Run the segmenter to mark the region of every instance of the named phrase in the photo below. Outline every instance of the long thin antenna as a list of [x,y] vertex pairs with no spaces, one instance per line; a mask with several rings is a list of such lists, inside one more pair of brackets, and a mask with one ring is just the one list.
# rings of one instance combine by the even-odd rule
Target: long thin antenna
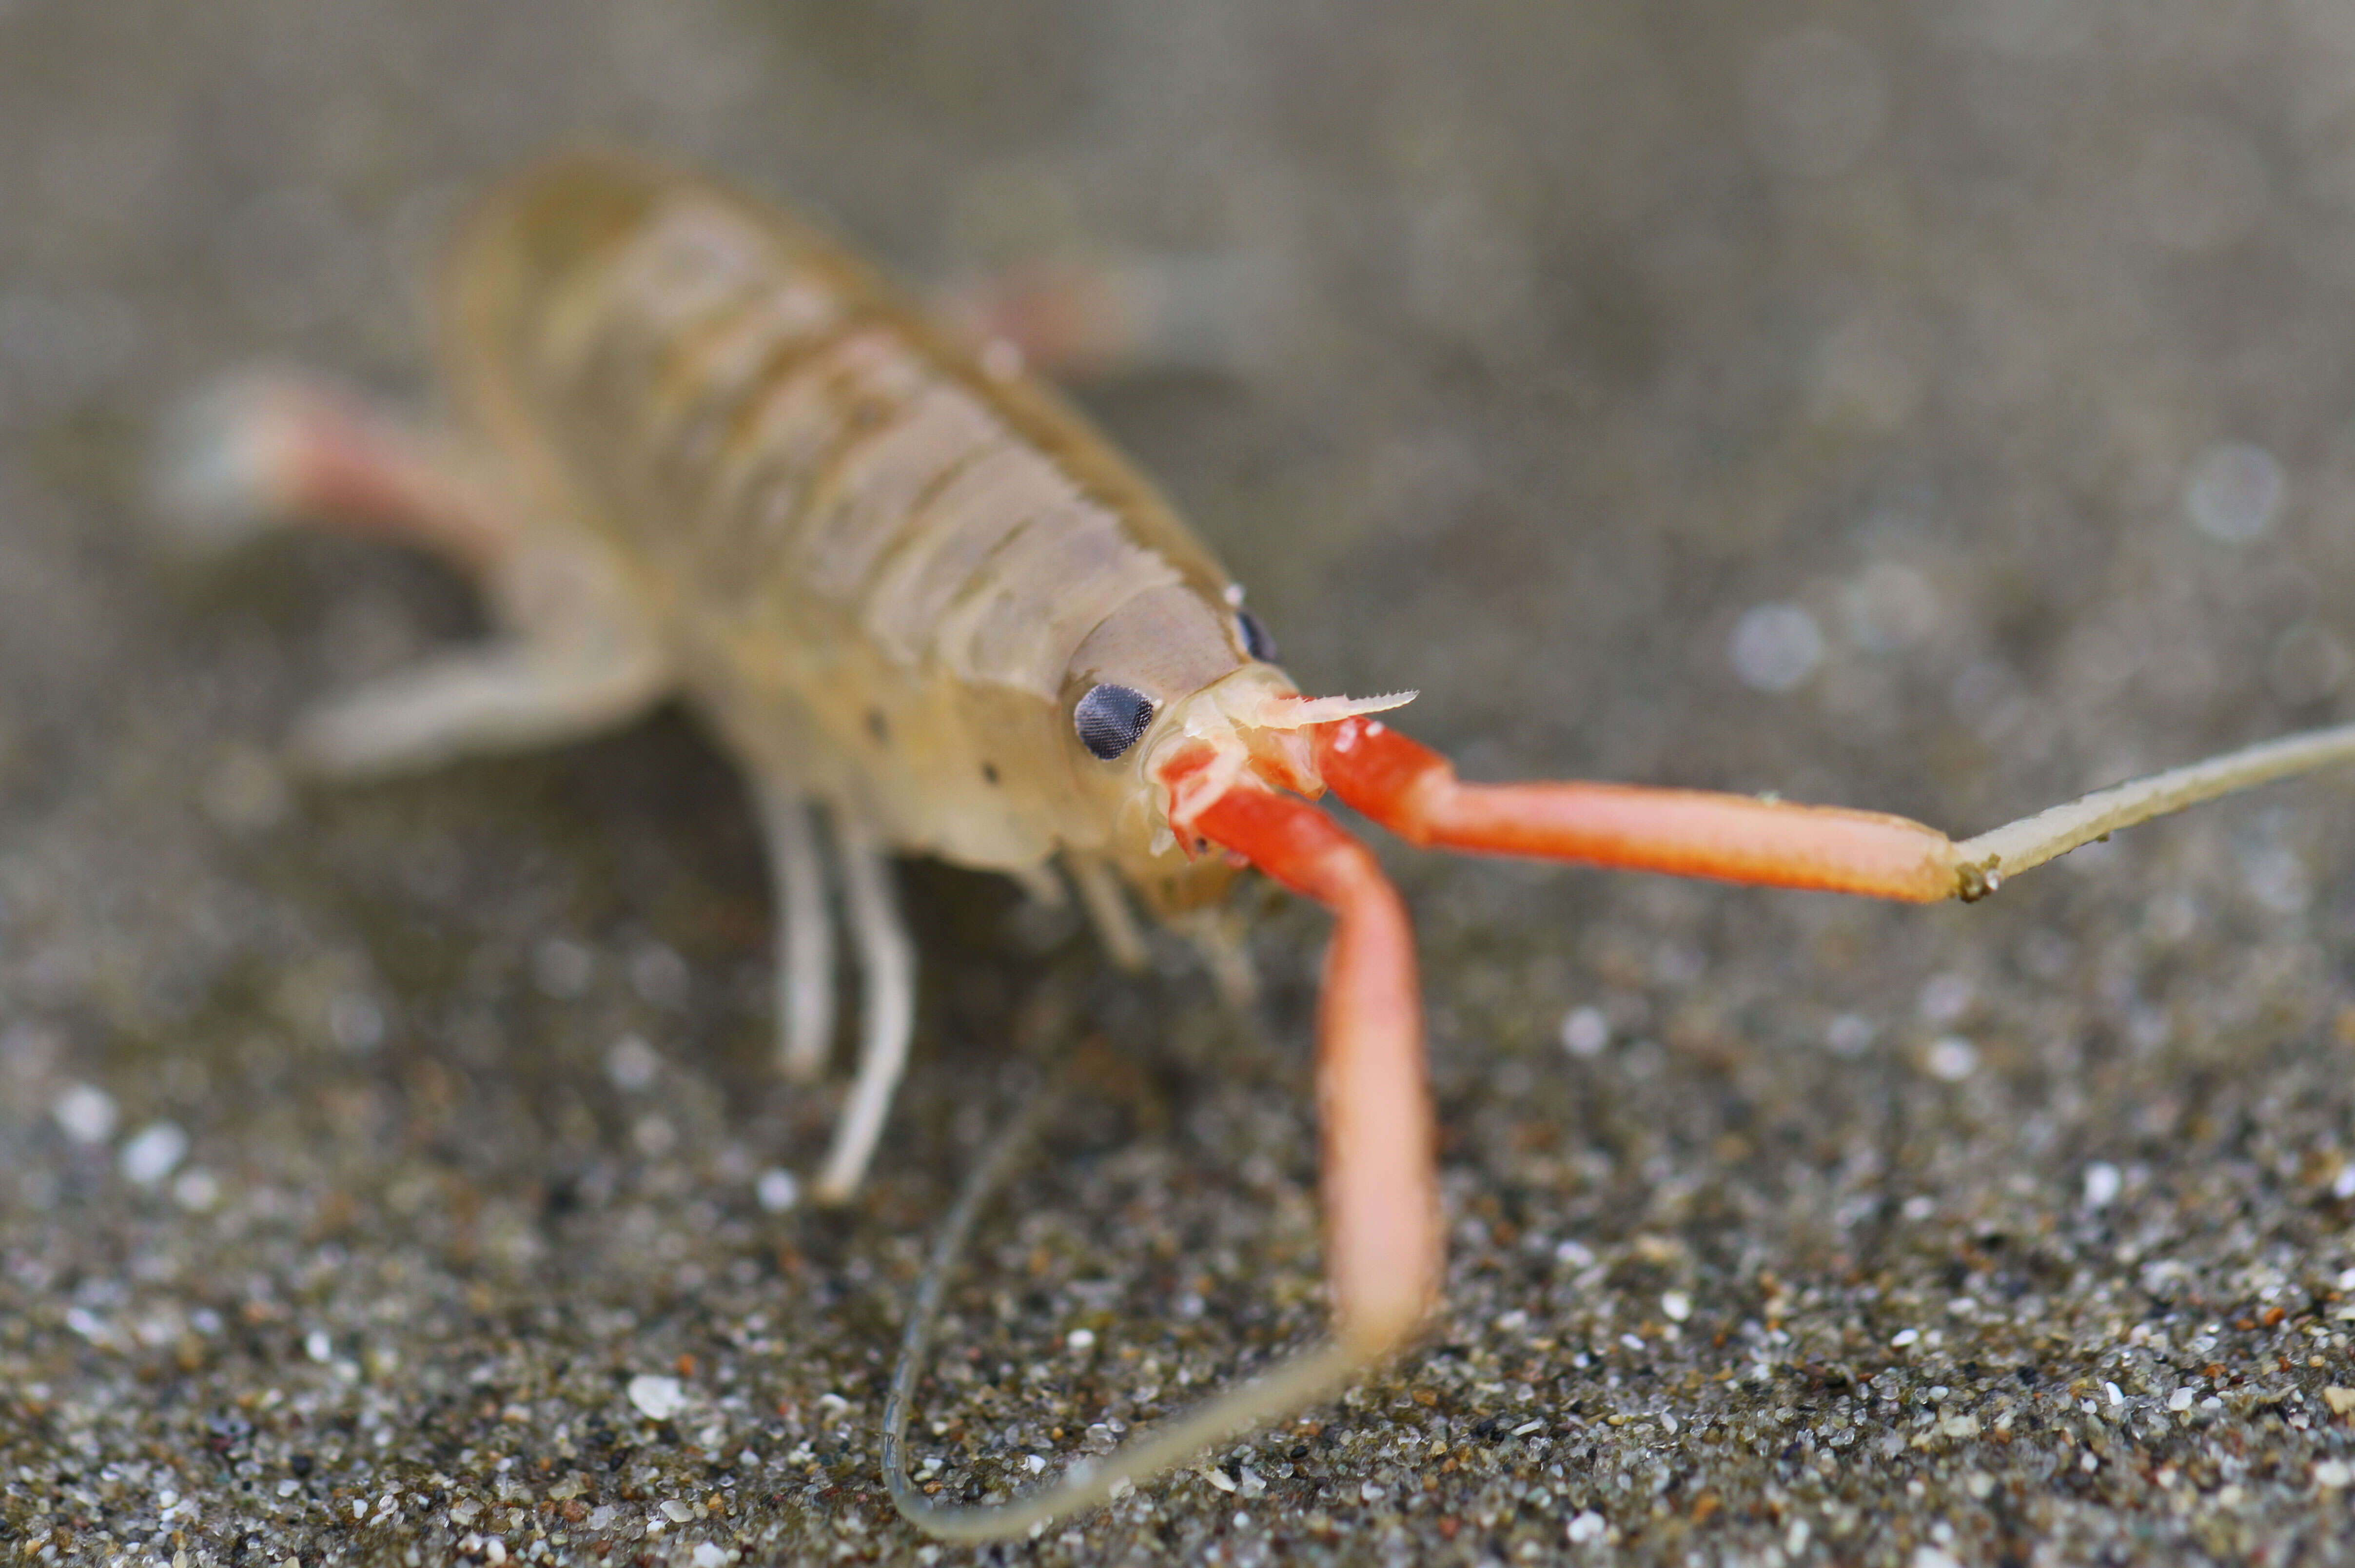
[[899,1513],[916,1528],[943,1540],[975,1542],[1017,1538],[1061,1516],[1104,1502],[1123,1487],[1188,1460],[1211,1445],[1338,1392],[1364,1364],[1364,1357],[1337,1343],[1310,1350],[1141,1436],[1101,1461],[1079,1460],[1057,1482],[1007,1502],[964,1505],[937,1504],[918,1492],[908,1476],[904,1438],[915,1386],[949,1277],[982,1207],[1007,1174],[1059,1093],[1052,1081],[1037,1092],[971,1172],[933,1243],[927,1267],[913,1296],[883,1415],[882,1466],[888,1492]]
[[1971,901],[1992,892],[2007,879],[2121,829],[2240,790],[2330,765],[2355,762],[2355,724],[2288,736],[2097,791],[1960,842],[1955,848],[1964,882],[1962,897]]

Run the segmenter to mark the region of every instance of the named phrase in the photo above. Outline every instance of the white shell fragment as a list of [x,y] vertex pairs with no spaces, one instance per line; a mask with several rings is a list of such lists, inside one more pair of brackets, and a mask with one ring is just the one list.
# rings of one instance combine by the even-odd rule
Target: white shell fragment
[[678,1378],[641,1374],[631,1379],[624,1391],[630,1402],[645,1418],[655,1421],[669,1421],[687,1406],[687,1398]]

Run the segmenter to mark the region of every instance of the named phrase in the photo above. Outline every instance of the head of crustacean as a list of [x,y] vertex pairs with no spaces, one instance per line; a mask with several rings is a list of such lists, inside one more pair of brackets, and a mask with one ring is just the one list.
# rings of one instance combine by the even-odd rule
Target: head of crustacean
[[1398,706],[1412,693],[1369,699],[1306,699],[1273,659],[1274,648],[1263,627],[1230,598],[1222,604],[1190,588],[1172,588],[1141,595],[1098,626],[1071,661],[1064,693],[1077,768],[1106,817],[1105,851],[1148,903],[1162,911],[1189,907],[1217,897],[1231,879],[1235,863],[1172,826],[1245,777],[1314,798],[1323,793],[1305,731],[1309,726]]

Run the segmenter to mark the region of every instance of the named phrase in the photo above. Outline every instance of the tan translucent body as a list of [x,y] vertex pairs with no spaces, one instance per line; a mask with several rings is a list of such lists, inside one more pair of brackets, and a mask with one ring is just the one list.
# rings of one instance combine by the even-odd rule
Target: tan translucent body
[[1220,861],[1190,862],[1127,816],[1146,808],[1137,752],[1123,767],[1096,762],[1074,741],[1071,701],[1101,674],[1167,705],[1244,665],[1231,579],[1153,491],[1063,402],[1021,376],[992,376],[970,349],[926,325],[856,261],[815,232],[720,187],[614,158],[554,164],[493,199],[461,246],[448,286],[449,353],[464,412],[521,494],[512,513],[608,557],[684,692],[756,774],[856,819],[890,846],[997,871],[1032,869],[1061,850],[1110,857],[1158,904],[1191,902],[1226,880]]

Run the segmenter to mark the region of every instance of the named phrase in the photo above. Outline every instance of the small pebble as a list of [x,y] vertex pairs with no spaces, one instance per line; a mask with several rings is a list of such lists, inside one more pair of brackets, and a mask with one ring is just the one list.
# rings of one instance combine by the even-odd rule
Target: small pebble
[[770,1214],[782,1214],[795,1209],[801,1197],[799,1179],[790,1171],[778,1167],[762,1172],[755,1184],[756,1200],[762,1210]]
[[161,1120],[144,1127],[125,1143],[119,1155],[119,1168],[125,1179],[138,1186],[154,1186],[174,1172],[186,1156],[189,1147],[188,1135],[176,1124]]
[[1582,1005],[1572,1008],[1565,1015],[1560,1028],[1560,1038],[1563,1048],[1575,1057],[1592,1058],[1600,1054],[1609,1043],[1610,1029],[1607,1018],[1600,1009],[1590,1005]]
[[112,1137],[120,1117],[115,1100],[102,1089],[82,1082],[69,1085],[53,1103],[51,1115],[60,1128],[74,1141],[88,1145],[102,1144]]
[[687,1398],[678,1378],[642,1374],[631,1378],[624,1391],[630,1402],[642,1414],[654,1421],[669,1421],[687,1406]]
[[339,1049],[357,1054],[372,1051],[383,1041],[387,1031],[386,1016],[378,1003],[364,993],[347,991],[337,995],[329,1002],[327,1023],[330,1037]]
[[669,1119],[658,1113],[649,1113],[634,1123],[631,1135],[633,1143],[643,1155],[651,1159],[657,1159],[672,1151],[679,1142],[677,1129]]
[[194,1168],[181,1173],[172,1187],[173,1200],[183,1210],[191,1213],[207,1213],[218,1206],[221,1193],[219,1181],[211,1172],[201,1168]]
[[1958,1083],[1971,1076],[1978,1064],[1978,1053],[1974,1044],[1961,1037],[1949,1035],[1934,1041],[1925,1056],[1925,1066],[1932,1076],[1947,1083]]
[[1878,1031],[1870,1020],[1857,1013],[1840,1013],[1831,1020],[1826,1030],[1826,1046],[1835,1056],[1849,1059],[1862,1056],[1870,1047]]
[[1729,639],[1728,656],[1735,675],[1744,685],[1766,693],[1782,694],[1796,689],[1816,670],[1825,654],[1825,640],[1816,619],[1804,608],[1789,603],[1773,603],[1751,607],[1738,620]]
[[691,977],[686,964],[674,950],[655,943],[641,949],[629,959],[627,974],[631,987],[644,1001],[658,1006],[674,1007],[684,1004],[690,993]]
[[2195,529],[2208,539],[2229,545],[2247,545],[2271,532],[2286,499],[2287,480],[2278,462],[2264,448],[2245,442],[2223,441],[2202,449],[2188,469],[2182,488],[2182,507]]
[[605,1063],[608,1078],[615,1087],[628,1093],[641,1092],[652,1085],[663,1067],[662,1059],[645,1040],[635,1035],[629,1035],[617,1041],[607,1052]]
[[1977,987],[1966,976],[1952,973],[1942,973],[1933,976],[1923,985],[1916,1002],[1917,1009],[1924,1021],[1935,1027],[1948,1026],[1956,1022],[1968,1011],[1976,997]]
[[532,966],[535,982],[544,994],[555,999],[575,999],[586,993],[594,976],[594,955],[585,945],[564,937],[553,936],[543,939],[533,950]]

